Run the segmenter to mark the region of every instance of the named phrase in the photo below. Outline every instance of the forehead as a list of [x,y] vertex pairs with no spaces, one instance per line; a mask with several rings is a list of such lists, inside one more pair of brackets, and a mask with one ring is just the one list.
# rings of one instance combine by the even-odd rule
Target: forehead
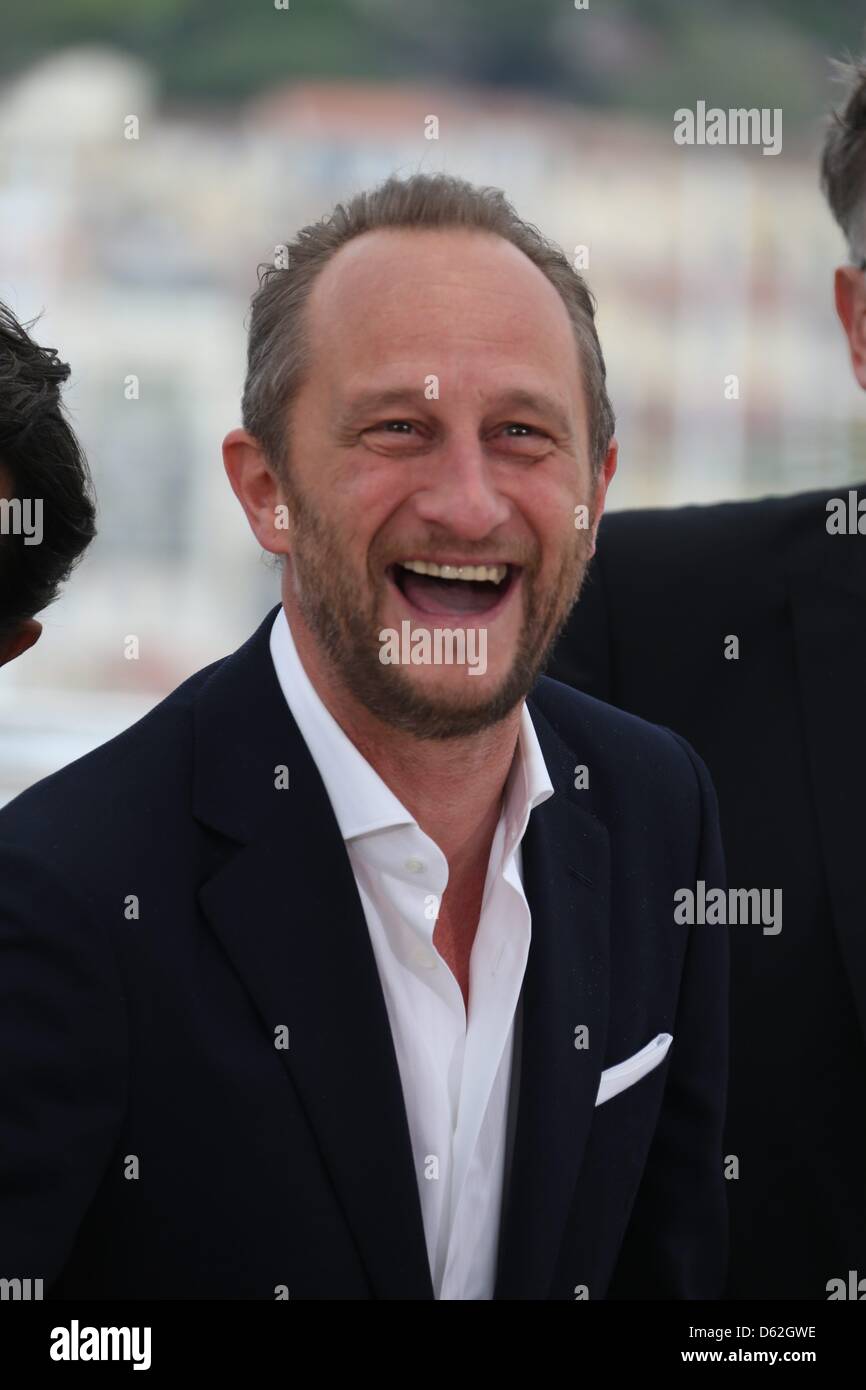
[[307,325],[315,375],[322,371],[333,379],[374,371],[386,374],[389,368],[476,377],[485,372],[516,373],[524,382],[527,373],[562,385],[565,392],[574,393],[579,380],[579,361],[571,321],[559,293],[545,276],[515,245],[494,234],[458,229],[387,229],[364,233],[340,249],[322,271],[314,285],[307,306]]

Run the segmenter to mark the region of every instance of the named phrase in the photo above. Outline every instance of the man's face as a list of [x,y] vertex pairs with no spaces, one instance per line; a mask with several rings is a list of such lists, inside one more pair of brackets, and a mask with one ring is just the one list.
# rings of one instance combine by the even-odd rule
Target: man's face
[[[521,252],[500,238],[476,233],[386,230],[365,234],[342,249],[319,276],[307,308],[312,368],[292,407],[286,493],[292,519],[283,595],[294,629],[301,620],[325,656],[329,674],[382,721],[428,739],[471,734],[502,719],[529,691],[577,596],[592,546],[595,530],[575,525],[575,509],[585,505],[597,525],[616,450],[596,488],[592,486],[586,413],[578,354],[568,314],[555,289]],[[473,676],[467,664],[382,664],[383,633],[401,634],[408,621],[409,632],[463,629],[476,666],[485,641],[486,670]],[[487,579],[448,577],[420,573],[431,564],[445,567],[489,566]]]
[[852,368],[856,379],[861,388],[866,389],[866,272],[855,266],[845,265],[835,271],[835,298],[837,313],[847,337]]

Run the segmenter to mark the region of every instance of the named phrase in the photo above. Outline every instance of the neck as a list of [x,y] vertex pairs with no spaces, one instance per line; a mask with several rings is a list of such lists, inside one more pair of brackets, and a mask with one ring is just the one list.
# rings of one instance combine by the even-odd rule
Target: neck
[[469,736],[443,740],[424,739],[388,725],[364,707],[334,678],[307,626],[294,608],[284,604],[296,649],[306,673],[323,704],[364,757],[448,859],[452,874],[471,870],[480,858],[486,861],[499,816],[504,788],[517,746],[522,706],[518,705],[498,724]]

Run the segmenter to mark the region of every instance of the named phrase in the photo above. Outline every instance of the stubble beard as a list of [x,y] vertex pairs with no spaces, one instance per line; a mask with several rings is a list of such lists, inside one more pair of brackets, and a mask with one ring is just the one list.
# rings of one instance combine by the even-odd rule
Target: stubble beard
[[523,618],[514,659],[498,688],[484,699],[427,693],[418,689],[400,666],[380,662],[379,619],[388,582],[383,571],[364,577],[356,584],[345,572],[345,553],[332,529],[293,484],[285,483],[292,520],[292,546],[287,562],[292,567],[295,596],[304,621],[318,643],[338,682],[366,709],[384,724],[422,739],[441,740],[469,737],[502,721],[529,693],[547,662],[581,590],[589,558],[589,530],[576,530],[574,544],[563,558],[553,591],[542,595],[538,583],[538,558],[522,567]]

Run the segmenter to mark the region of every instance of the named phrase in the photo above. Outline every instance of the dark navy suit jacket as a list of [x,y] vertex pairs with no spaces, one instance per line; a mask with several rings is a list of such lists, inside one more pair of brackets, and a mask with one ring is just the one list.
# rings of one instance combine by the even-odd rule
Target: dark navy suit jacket
[[[730,887],[781,889],[784,922],[777,936],[742,927],[731,928],[731,1068],[725,1150],[740,1157],[740,1176],[727,1184],[732,1219],[728,1298],[826,1300],[828,1280],[866,1272],[866,853],[863,806],[866,760],[866,534],[828,534],[828,499],[849,500],[847,483],[835,490],[709,506],[620,513],[605,518],[585,590],[560,641],[551,671],[561,680],[683,734],[706,761],[718,792]],[[739,660],[722,659],[725,637],[740,637]],[[854,490],[863,505],[866,485]]]
[[[196,674],[130,730],[19,796],[0,815],[0,1276],[41,1278],[53,1298],[273,1299],[279,1285],[294,1299],[428,1299],[433,1297],[404,1102],[382,989],[351,867],[323,784],[279,689],[268,650],[273,615],[230,657]],[[541,677],[528,703],[556,794],[532,812],[522,851],[533,933],[522,997],[522,1046],[513,1097],[513,1156],[500,1233],[497,1299],[629,1298],[714,1298],[723,1286],[727,1236],[721,1142],[727,1066],[727,944],[725,928],[674,924],[674,892],[697,881],[724,884],[715,797],[704,766],[679,737]],[[666,1060],[635,1084],[596,1107],[601,1072],[633,1056],[664,1031],[674,1035]],[[589,789],[574,789],[576,764],[589,768]],[[275,767],[289,768],[289,789],[276,789]],[[274,1046],[282,1026],[289,1030],[289,1048]],[[574,1046],[582,1024],[590,1045]]]

